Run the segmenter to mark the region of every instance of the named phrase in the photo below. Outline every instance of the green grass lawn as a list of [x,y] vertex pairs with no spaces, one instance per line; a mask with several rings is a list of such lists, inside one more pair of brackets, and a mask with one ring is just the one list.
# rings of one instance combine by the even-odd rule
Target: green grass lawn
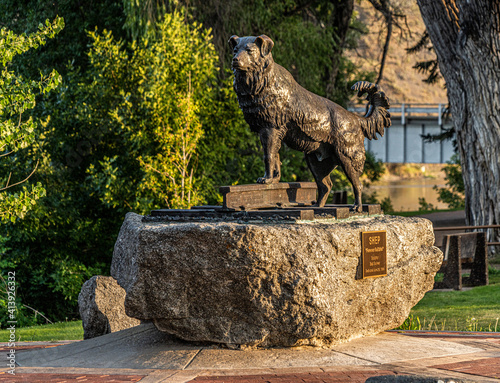
[[[454,291],[444,292],[432,291],[427,293],[424,297],[411,311],[414,321],[414,329],[430,330],[467,331],[500,331],[500,284],[476,287],[467,291]],[[420,325],[417,324],[416,317],[420,320]]]
[[[481,286],[465,291],[451,291],[447,292],[437,291],[430,291],[424,297],[411,311],[409,320],[401,328],[406,329],[452,331],[500,331],[500,271],[490,269],[489,278],[489,286]],[[418,215],[452,210],[437,210],[426,212],[419,211],[407,212],[396,212],[391,214],[409,217]],[[500,256],[495,259],[490,259],[490,263],[500,263]]]
[[[72,321],[70,322],[62,322],[51,324],[17,328],[16,331],[16,341],[48,341],[71,340],[83,340],[83,332],[82,321]],[[0,330],[0,342],[7,342],[10,334],[7,330]]]
[[489,279],[489,285],[476,287],[465,291],[429,291],[424,297],[411,311],[409,320],[401,328],[406,329],[452,331],[500,331],[500,271],[490,270]]

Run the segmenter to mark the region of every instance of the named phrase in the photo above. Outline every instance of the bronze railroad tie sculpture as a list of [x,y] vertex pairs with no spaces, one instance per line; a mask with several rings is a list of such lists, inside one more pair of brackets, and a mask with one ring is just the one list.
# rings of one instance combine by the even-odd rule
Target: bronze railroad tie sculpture
[[378,86],[365,81],[357,82],[352,88],[360,97],[366,92],[369,107],[364,117],[348,111],[330,100],[312,93],[300,86],[286,69],[274,62],[271,51],[275,43],[266,35],[244,37],[232,36],[228,42],[233,49],[232,67],[234,74],[234,89],[245,118],[251,129],[259,135],[264,151],[265,174],[256,181],[263,184],[274,183],[280,181],[280,169],[279,150],[283,142],[290,148],[304,152],[306,161],[315,179],[318,189],[317,206],[323,207],[332,188],[330,174],[339,164],[353,186],[355,200],[354,211],[362,211],[361,186],[359,178],[363,171],[365,159],[364,137],[377,140],[376,134],[383,136],[385,128],[390,127],[389,100]]

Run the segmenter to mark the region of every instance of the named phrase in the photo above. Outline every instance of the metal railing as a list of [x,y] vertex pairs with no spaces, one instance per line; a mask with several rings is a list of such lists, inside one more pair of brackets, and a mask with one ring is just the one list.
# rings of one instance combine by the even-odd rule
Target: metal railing
[[[433,230],[436,231],[462,231],[466,230],[487,229],[491,229],[500,228],[500,225],[479,225],[475,226],[460,226],[438,227],[434,227]],[[487,242],[487,246],[500,246],[500,242]]]
[[[451,122],[447,117],[448,105],[444,103],[438,104],[394,103],[389,110],[391,114],[392,126],[387,130],[383,140],[378,141],[366,140],[366,147],[378,158],[387,163],[444,163],[450,159],[454,152],[452,141],[429,142],[424,140],[423,136],[442,134],[446,129],[451,127]],[[348,110],[362,115],[366,113],[366,107],[353,107]]]
[[[391,105],[389,110],[393,119],[397,118],[401,118],[401,124],[404,126],[409,118],[426,117],[424,118],[436,118],[438,121],[438,125],[443,125],[443,118],[444,112],[448,110],[448,104],[443,103],[435,104],[411,103],[396,103]],[[367,111],[365,107],[353,107],[348,110],[361,114],[363,114]]]

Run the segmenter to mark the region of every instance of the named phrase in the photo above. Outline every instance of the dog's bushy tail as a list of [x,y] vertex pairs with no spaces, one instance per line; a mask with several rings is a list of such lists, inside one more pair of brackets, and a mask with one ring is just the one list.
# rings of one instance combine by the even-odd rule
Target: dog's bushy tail
[[368,106],[367,111],[364,117],[361,121],[361,127],[364,134],[368,139],[379,139],[376,135],[377,133],[381,136],[385,135],[383,130],[391,125],[390,113],[387,110],[390,106],[389,100],[383,91],[379,90],[378,85],[365,81],[359,81],[353,85],[351,89],[358,92],[358,97],[360,97],[367,93]]

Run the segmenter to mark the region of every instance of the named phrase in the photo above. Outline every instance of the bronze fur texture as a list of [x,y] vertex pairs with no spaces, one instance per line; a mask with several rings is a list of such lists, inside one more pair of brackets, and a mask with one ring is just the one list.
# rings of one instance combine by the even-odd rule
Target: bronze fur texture
[[289,72],[274,61],[271,53],[274,43],[269,37],[262,35],[245,37],[231,36],[229,43],[233,50],[232,68],[234,73],[234,88],[243,114],[252,131],[258,134],[264,150],[265,175],[256,181],[265,184],[280,182],[280,166],[279,151],[283,143],[293,149],[304,152],[306,161],[315,179],[318,189],[317,206],[324,206],[332,187],[330,174],[339,164],[352,185],[355,198],[354,211],[362,211],[361,191],[362,187],[359,179],[364,169],[365,156],[364,138],[377,139],[377,134],[383,136],[385,128],[390,127],[389,101],[385,94],[376,85],[363,81],[358,82],[351,88],[358,92],[359,98],[367,93],[368,107],[364,117],[346,110],[332,101],[308,91],[297,83]]

